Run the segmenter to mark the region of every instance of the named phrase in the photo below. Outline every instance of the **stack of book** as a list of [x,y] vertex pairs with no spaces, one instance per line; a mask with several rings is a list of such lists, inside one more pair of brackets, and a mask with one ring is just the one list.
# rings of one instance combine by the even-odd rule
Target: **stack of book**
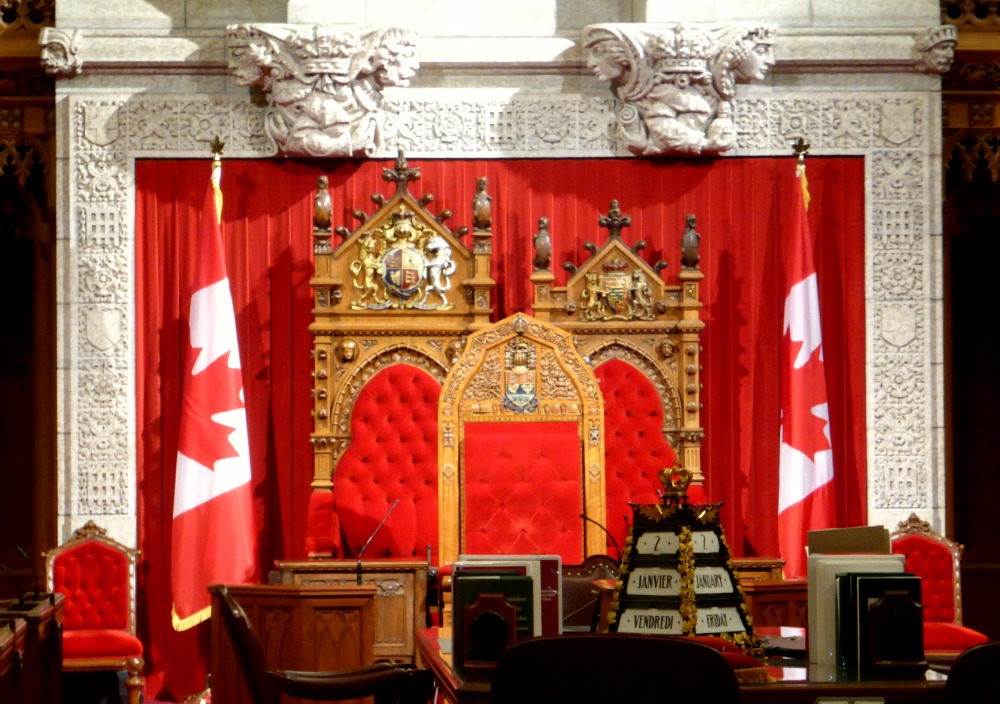
[[517,641],[539,635],[558,635],[561,629],[561,559],[557,556],[526,555],[522,556],[462,555],[453,567],[452,588],[452,643],[453,663],[458,674],[467,679],[488,678],[503,652]]

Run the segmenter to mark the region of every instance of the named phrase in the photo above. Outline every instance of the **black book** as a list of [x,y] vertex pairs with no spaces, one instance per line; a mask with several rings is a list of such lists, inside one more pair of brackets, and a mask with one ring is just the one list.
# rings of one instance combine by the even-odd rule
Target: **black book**
[[923,652],[923,630],[920,577],[905,573],[850,573],[838,576],[838,655],[841,665],[849,671],[863,675],[905,676],[922,673],[926,668]]
[[453,660],[457,672],[464,677],[471,677],[491,669],[504,651],[516,641],[532,637],[534,633],[534,587],[532,577],[508,573],[489,573],[473,571],[459,571],[453,577]]

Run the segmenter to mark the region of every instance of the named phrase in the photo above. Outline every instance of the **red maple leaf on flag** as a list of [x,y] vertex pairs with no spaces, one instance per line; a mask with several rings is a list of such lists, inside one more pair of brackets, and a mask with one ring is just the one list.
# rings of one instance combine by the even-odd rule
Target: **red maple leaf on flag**
[[[244,408],[244,403],[241,397],[242,383],[241,369],[228,366],[229,353],[219,357],[199,373],[188,376],[182,412],[182,421],[178,450],[186,456],[211,470],[217,461],[239,455],[230,440],[233,428],[213,420],[214,414]],[[192,350],[190,369],[199,351]]]
[[823,361],[820,357],[822,353],[821,345],[814,350],[805,364],[796,369],[790,361],[797,358],[803,343],[789,341],[786,334],[785,344],[789,346],[788,361],[788,381],[784,386],[785,399],[783,404],[782,431],[782,441],[813,460],[818,452],[832,449],[826,434],[829,420],[815,414],[813,409],[827,404]]

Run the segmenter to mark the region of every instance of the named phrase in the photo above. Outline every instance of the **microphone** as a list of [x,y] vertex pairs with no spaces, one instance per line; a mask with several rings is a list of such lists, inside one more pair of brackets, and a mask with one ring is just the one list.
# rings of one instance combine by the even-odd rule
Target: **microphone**
[[16,608],[19,609],[23,609],[25,605],[24,597],[24,593],[21,588],[20,584],[12,570],[4,563],[0,562],[0,567],[8,576],[18,595],[18,602]]
[[401,501],[397,498],[360,550],[358,554],[357,565],[357,584],[362,585],[362,555],[391,514]]
[[617,553],[617,558],[620,563],[622,554],[616,539],[604,525],[582,513],[579,516],[584,520],[594,524],[604,532],[610,540],[615,548]]
[[17,552],[22,556],[27,563],[31,571],[34,588],[33,598],[34,602],[39,600],[39,591],[38,584],[39,584],[37,572],[33,562],[25,550],[21,545],[17,545],[16,548]]

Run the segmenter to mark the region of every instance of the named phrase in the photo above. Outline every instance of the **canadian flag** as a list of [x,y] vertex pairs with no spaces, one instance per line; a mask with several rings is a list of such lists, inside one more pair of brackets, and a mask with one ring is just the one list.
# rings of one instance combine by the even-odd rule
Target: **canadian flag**
[[253,511],[247,425],[233,303],[223,253],[221,231],[221,163],[217,157],[213,164],[211,179],[207,189],[195,251],[194,278],[190,289],[189,335],[183,383],[172,529],[172,566],[173,627],[183,631],[210,617],[210,597],[206,586],[219,583],[249,583],[256,580],[256,538]]
[[781,404],[779,494],[779,546],[786,577],[806,577],[806,535],[808,531],[835,527],[834,468],[824,367],[817,278],[813,257],[813,247],[806,213],[809,199],[804,163],[799,162],[791,207],[793,213],[787,249],[786,284],[782,348],[780,362]]

